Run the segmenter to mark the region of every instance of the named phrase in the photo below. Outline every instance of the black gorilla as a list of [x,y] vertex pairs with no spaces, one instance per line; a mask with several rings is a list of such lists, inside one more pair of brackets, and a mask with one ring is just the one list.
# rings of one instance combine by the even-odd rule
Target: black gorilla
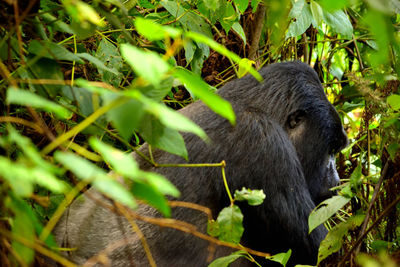
[[[231,191],[244,187],[255,189],[263,189],[266,196],[263,204],[259,206],[240,205],[244,218],[244,232],[241,243],[250,248],[274,254],[292,249],[291,263],[316,264],[318,246],[328,231],[322,225],[308,235],[308,217],[313,208],[321,201],[332,195],[330,188],[338,184],[339,178],[335,169],[334,155],[347,145],[347,138],[338,115],[334,108],[328,101],[316,74],[308,65],[300,62],[288,62],[269,65],[260,71],[265,81],[260,84],[250,75],[227,84],[217,92],[231,103],[237,116],[237,125],[233,126],[210,110],[200,101],[190,105],[180,111],[199,125],[206,131],[212,142],[208,145],[192,134],[183,134],[191,163],[216,163],[226,160],[226,173]],[[147,266],[148,262],[140,241],[124,217],[116,215],[93,200],[93,196],[102,197],[91,189],[92,197],[75,200],[55,230],[57,240],[61,245],[78,248],[68,256],[74,261],[80,264],[101,252],[111,260],[111,266]],[[221,209],[229,205],[229,200],[225,191],[219,168],[154,168],[140,158],[136,157],[143,169],[162,173],[176,185],[183,195],[179,200],[197,203],[209,207],[215,217]],[[189,234],[137,221],[148,242],[152,253],[158,266],[206,266],[210,244]],[[185,208],[173,208],[173,218],[196,224],[201,231],[205,231],[207,219],[203,213]],[[157,163],[185,163],[182,158],[157,150],[153,154]],[[157,212],[147,206],[142,205],[137,212],[142,215],[157,216]],[[229,249],[217,247],[213,256],[217,257],[229,254]],[[250,261],[242,261],[239,266],[251,265]],[[148,149],[146,144],[141,149],[145,154]]]

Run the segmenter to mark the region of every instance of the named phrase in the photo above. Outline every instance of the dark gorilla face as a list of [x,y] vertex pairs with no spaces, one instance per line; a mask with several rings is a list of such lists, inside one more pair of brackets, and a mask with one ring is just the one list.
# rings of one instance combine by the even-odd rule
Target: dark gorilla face
[[335,155],[347,145],[348,141],[347,136],[342,126],[339,116],[334,108],[329,102],[324,95],[312,108],[298,110],[290,114],[287,120],[287,130],[289,137],[294,145],[301,163],[310,193],[313,200],[316,205],[335,194],[335,192],[330,190],[333,187],[339,185],[339,177],[336,170],[335,159]]

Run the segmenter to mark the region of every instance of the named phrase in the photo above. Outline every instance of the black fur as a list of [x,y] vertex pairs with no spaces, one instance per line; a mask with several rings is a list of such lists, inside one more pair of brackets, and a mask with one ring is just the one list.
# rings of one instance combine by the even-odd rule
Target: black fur
[[[217,92],[231,103],[237,116],[237,125],[233,126],[210,110],[200,101],[192,104],[180,111],[199,125],[206,131],[212,142],[208,145],[192,134],[183,134],[191,163],[216,163],[226,160],[226,174],[231,191],[244,187],[264,190],[266,198],[263,204],[255,207],[240,204],[244,217],[245,232],[242,238],[242,244],[254,249],[274,254],[292,249],[291,263],[315,264],[319,245],[328,231],[321,225],[309,235],[307,220],[312,209],[322,200],[332,195],[328,188],[337,185],[338,179],[333,159],[335,154],[348,144],[338,113],[328,101],[316,74],[309,66],[300,62],[289,62],[269,65],[260,71],[265,80],[260,84],[251,76],[230,82]],[[112,266],[146,266],[148,263],[140,243],[124,218],[113,214],[86,197],[85,201],[75,201],[55,231],[58,242],[79,248],[70,255],[71,259],[81,264],[91,257],[117,240],[130,237],[129,245],[114,249],[108,256],[113,260]],[[197,203],[211,208],[215,217],[221,209],[229,205],[219,168],[161,168],[155,169],[142,159],[136,157],[143,169],[162,173],[176,185],[183,195],[179,200]],[[138,222],[147,239],[158,266],[207,266],[209,243],[185,233],[144,223]],[[200,212],[182,208],[174,208],[172,217],[198,225],[200,231],[205,231],[207,217]],[[156,149],[154,156],[157,163],[186,163],[180,158]],[[140,206],[138,213],[154,217],[157,213],[151,208]],[[215,256],[221,256],[229,251],[217,248]],[[146,153],[147,144],[140,149]],[[251,262],[241,262],[241,266]]]

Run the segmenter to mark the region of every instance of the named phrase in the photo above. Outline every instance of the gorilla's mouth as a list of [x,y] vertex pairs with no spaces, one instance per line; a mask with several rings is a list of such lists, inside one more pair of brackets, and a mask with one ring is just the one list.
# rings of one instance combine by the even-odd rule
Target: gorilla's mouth
[[334,154],[333,156],[332,154],[329,158],[326,168],[325,174],[323,180],[323,186],[322,190],[318,191],[320,192],[314,201],[316,205],[317,205],[323,201],[335,195],[337,195],[337,190],[332,190],[332,188],[337,187],[340,183],[340,178],[336,169],[335,158]]

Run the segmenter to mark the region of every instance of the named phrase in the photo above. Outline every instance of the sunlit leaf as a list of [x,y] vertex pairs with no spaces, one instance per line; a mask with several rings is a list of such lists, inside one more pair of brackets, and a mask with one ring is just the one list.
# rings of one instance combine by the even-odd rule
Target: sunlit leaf
[[162,59],[160,55],[154,52],[150,51],[145,51],[129,44],[121,44],[121,53],[123,57],[129,64],[137,74],[155,86],[159,85],[164,75],[170,68],[166,61]]
[[394,94],[392,95],[391,95],[387,98],[387,102],[392,109],[395,110],[400,110],[400,95]]
[[219,239],[223,241],[235,243],[239,243],[243,233],[244,229],[242,224],[243,220],[243,215],[241,211],[238,206],[234,205],[224,208],[219,214],[217,220],[219,227],[220,231],[219,235]]
[[266,196],[265,195],[263,191],[264,190],[254,190],[248,189],[243,187],[240,191],[238,190],[235,191],[234,196],[235,200],[238,201],[247,201],[249,205],[254,206],[262,204]]
[[233,125],[235,122],[235,114],[229,102],[225,100],[221,97],[210,90],[210,86],[206,83],[199,77],[188,71],[182,68],[177,68],[172,74],[177,78],[196,96],[200,99],[213,111],[229,120]]
[[344,237],[348,232],[349,230],[353,230],[357,227],[361,225],[364,219],[365,215],[356,215],[349,218],[345,222],[341,222],[330,230],[325,238],[321,243],[319,248],[318,257],[318,263],[333,253],[337,252],[341,249]]
[[267,259],[273,261],[277,262],[281,264],[285,267],[290,258],[292,253],[291,249],[290,248],[286,253],[281,253],[273,255],[269,257],[267,257]]
[[9,87],[7,91],[7,103],[12,104],[17,104],[42,109],[49,112],[53,112],[61,118],[65,119],[71,116],[71,112],[59,105],[55,103],[33,93],[29,91],[25,90],[21,90],[17,88],[13,87]]
[[236,251],[230,255],[223,257],[217,259],[212,262],[207,266],[210,267],[227,267],[233,262],[239,258],[244,257],[245,257],[246,253],[243,251]]
[[326,221],[351,200],[352,199],[342,196],[333,196],[333,197],[326,200],[319,204],[313,211],[310,215],[308,221],[309,229],[309,233],[310,233],[318,226]]
[[71,153],[65,153],[57,151],[54,156],[56,160],[69,170],[73,172],[79,179],[88,181],[92,183],[93,187],[111,198],[124,204],[132,208],[136,207],[136,203],[133,197],[126,188],[117,181],[113,179],[105,173],[105,171],[88,161]]

